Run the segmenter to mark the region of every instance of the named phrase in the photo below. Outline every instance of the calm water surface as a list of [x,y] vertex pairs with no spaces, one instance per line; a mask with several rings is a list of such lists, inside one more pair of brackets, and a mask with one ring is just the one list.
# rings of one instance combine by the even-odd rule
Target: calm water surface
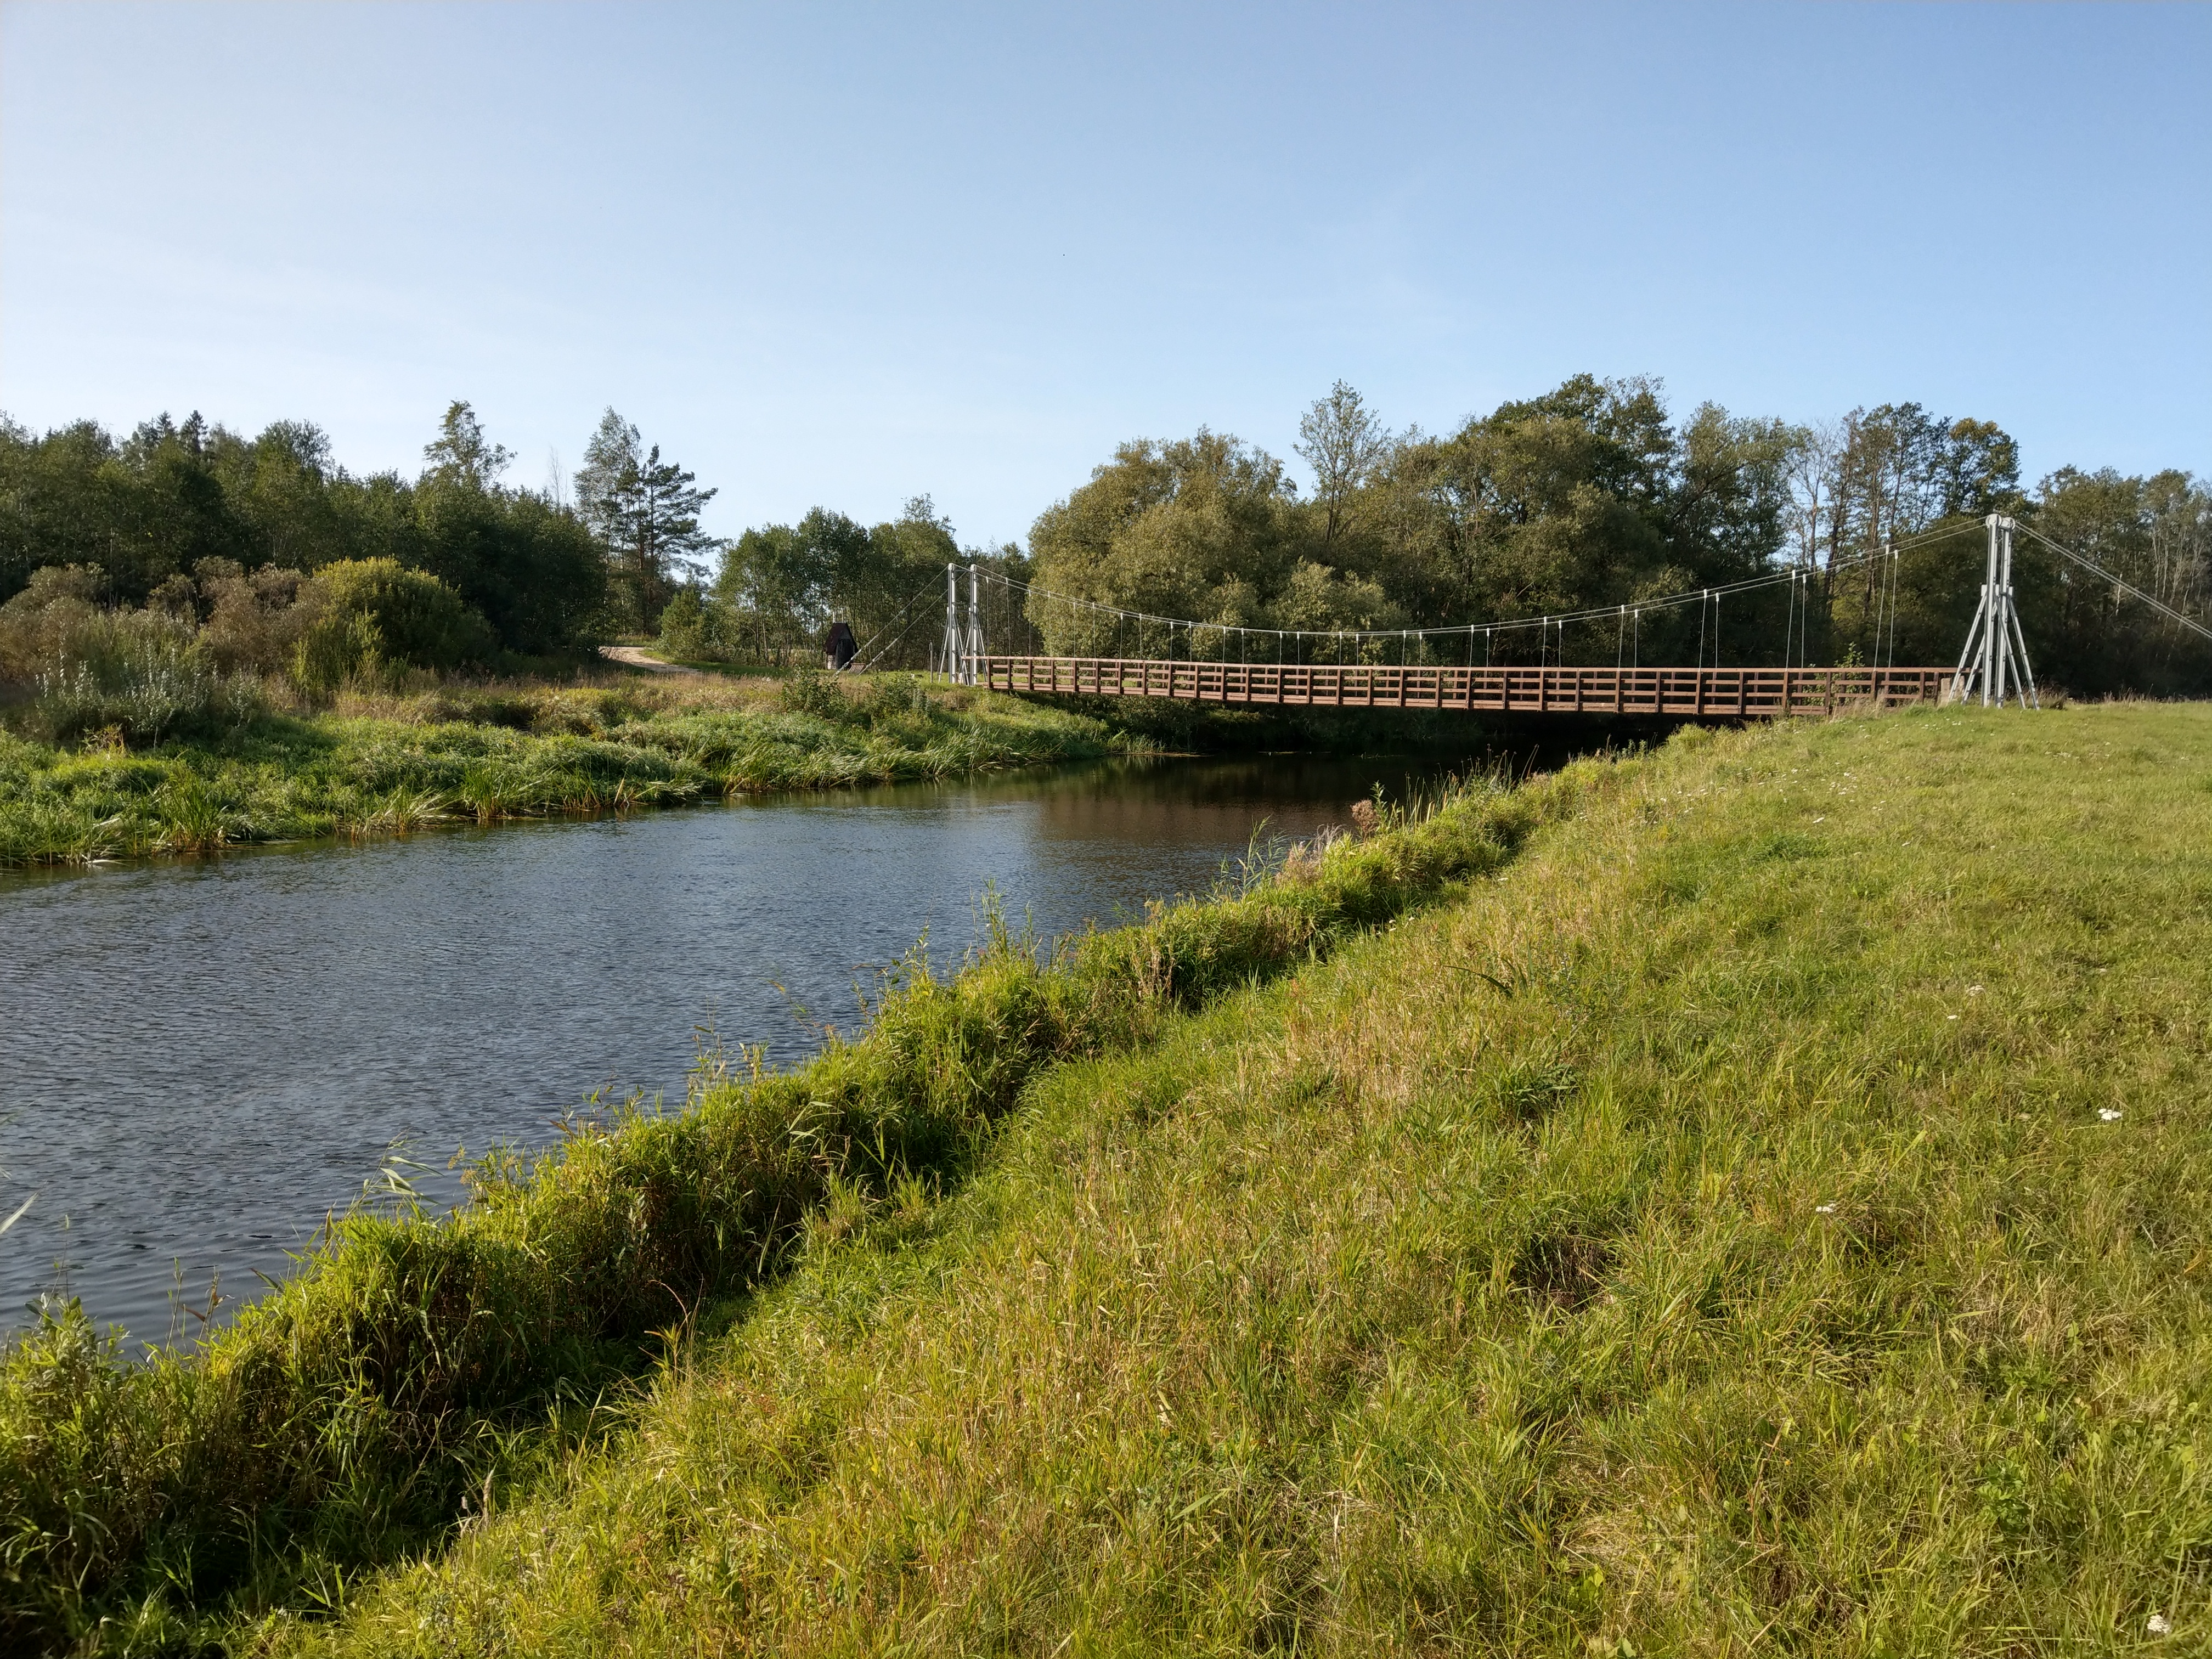
[[33,1209],[0,1240],[0,1325],[18,1324],[36,1294],[64,1285],[98,1317],[155,1340],[185,1323],[178,1297],[203,1305],[216,1274],[227,1297],[250,1294],[374,1176],[398,1139],[450,1194],[449,1157],[502,1141],[536,1146],[592,1091],[681,1094],[702,1033],[766,1046],[772,1064],[800,1060],[819,1042],[819,1022],[850,1023],[856,992],[926,937],[940,964],[975,941],[987,884],[1046,935],[1115,921],[1149,898],[1205,889],[1264,820],[1267,834],[1310,835],[1379,782],[1395,797],[1446,770],[1444,763],[1271,758],[1125,764],[962,784],[822,794],[606,820],[435,833],[358,848],[264,848],[217,859],[0,878],[0,1216],[35,1194]]

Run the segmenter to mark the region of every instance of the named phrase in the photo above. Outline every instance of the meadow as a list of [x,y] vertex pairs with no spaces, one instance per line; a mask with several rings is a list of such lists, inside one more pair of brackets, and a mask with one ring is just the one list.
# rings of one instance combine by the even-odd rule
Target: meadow
[[586,1132],[534,1170],[486,1168],[482,1203],[453,1218],[362,1214],[208,1351],[125,1370],[64,1310],[9,1355],[0,1403],[7,1632],[118,1653],[204,1643],[264,1654],[1457,1651],[1600,1655],[2199,1652],[2212,1635],[2212,1425],[2206,1421],[2212,1176],[2212,714],[2196,708],[2109,704],[2032,714],[1948,709],[1733,734],[1688,730],[1656,753],[1578,763],[1518,789],[1479,787],[1043,962],[1003,938],[954,979],[890,987],[869,1030],[788,1077],[705,1072],[688,1112]]
[[410,692],[343,690],[325,709],[291,714],[260,710],[132,748],[111,731],[64,745],[0,731],[0,867],[217,850],[234,844],[402,834],[432,824],[626,811],[769,792],[937,778],[1147,749],[1085,717],[899,673],[842,681],[805,673],[784,678],[599,677],[585,683],[452,681]]

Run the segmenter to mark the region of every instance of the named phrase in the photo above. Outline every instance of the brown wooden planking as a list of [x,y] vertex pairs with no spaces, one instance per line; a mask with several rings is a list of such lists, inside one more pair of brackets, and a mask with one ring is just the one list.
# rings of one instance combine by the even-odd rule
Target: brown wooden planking
[[1421,707],[1474,712],[1584,712],[1595,706],[1615,714],[1772,718],[1792,714],[1832,714],[1840,708],[1893,708],[1939,701],[1951,671],[1939,668],[1814,668],[1609,669],[1600,667],[1491,668],[1255,665],[1196,661],[994,656],[981,659],[981,681],[994,690],[1060,695],[1136,696],[1231,704],[1302,707]]

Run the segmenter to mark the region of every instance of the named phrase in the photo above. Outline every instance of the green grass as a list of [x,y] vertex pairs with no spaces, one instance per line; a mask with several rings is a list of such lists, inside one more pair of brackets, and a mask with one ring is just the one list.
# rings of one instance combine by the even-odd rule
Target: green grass
[[1955,711],[1680,741],[1651,760],[1578,769],[1566,816],[1443,907],[1412,912],[1291,974],[1151,1024],[1142,1042],[1027,1073],[965,1182],[840,1177],[805,1212],[793,1270],[699,1328],[595,1432],[477,1498],[456,1530],[415,1562],[353,1581],[313,1621],[274,1607],[230,1627],[240,1651],[362,1654],[1419,1652],[1874,1655],[2201,1652],[2211,1647],[2212,1273],[2212,716],[2202,708],[2103,707],[2030,715]]
[[636,1111],[612,1126],[583,1126],[555,1153],[529,1164],[495,1161],[476,1172],[480,1201],[453,1216],[356,1214],[338,1220],[325,1247],[200,1352],[161,1353],[132,1368],[69,1306],[10,1346],[0,1368],[0,1638],[134,1651],[174,1646],[213,1620],[332,1605],[362,1569],[441,1540],[472,1496],[524,1477],[574,1441],[606,1433],[607,1406],[709,1305],[725,1320],[780,1274],[811,1222],[860,1194],[955,1188],[1026,1085],[1057,1062],[1144,1040],[1194,1006],[1290,969],[1503,862],[1544,814],[1569,810],[1582,783],[1571,777],[1516,793],[1479,786],[1429,819],[1307,858],[1257,890],[1157,908],[1141,925],[1079,940],[1048,963],[1003,932],[952,981],[937,981],[919,959],[881,999],[866,1030],[787,1075],[707,1072],[682,1114]]
[[69,751],[0,732],[0,866],[210,851],[257,842],[397,835],[434,823],[618,811],[757,793],[936,778],[1102,756],[1131,747],[1097,722],[1053,709],[899,675],[777,696],[772,683],[685,682],[626,687],[510,686],[342,702],[336,712],[307,717],[263,716],[222,735],[167,742],[149,752]]

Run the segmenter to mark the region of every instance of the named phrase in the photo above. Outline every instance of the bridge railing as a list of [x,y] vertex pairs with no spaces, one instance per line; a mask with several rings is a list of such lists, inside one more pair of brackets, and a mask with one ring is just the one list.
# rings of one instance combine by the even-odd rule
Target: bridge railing
[[1482,712],[1588,713],[1749,719],[1885,708],[1939,702],[1953,671],[1938,668],[1705,668],[1503,667],[1252,665],[1206,661],[1004,656],[978,659],[979,680],[991,689],[1007,692],[1167,698],[1196,702],[1294,707],[1389,708]]

